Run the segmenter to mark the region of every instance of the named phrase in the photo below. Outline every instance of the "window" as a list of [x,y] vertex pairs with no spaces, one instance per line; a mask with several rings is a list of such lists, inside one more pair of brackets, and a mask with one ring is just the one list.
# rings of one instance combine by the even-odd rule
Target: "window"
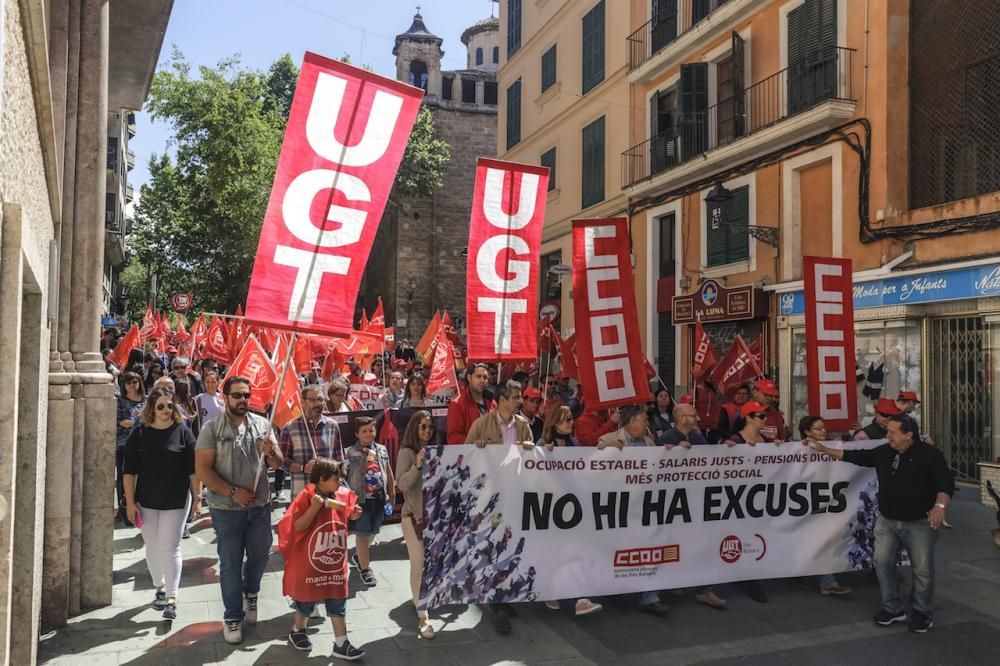
[[507,41],[507,58],[509,59],[521,48],[521,28],[522,0],[509,0],[508,6],[507,25],[508,32]]
[[548,191],[553,191],[556,187],[556,148],[554,147],[540,155],[540,165],[550,169],[548,184]]
[[478,66],[483,64],[484,60],[484,56],[483,49],[480,47],[475,50],[475,64]]
[[561,297],[561,291],[560,276],[552,274],[550,268],[562,263],[562,254],[561,249],[541,256],[540,263],[541,278],[540,283],[541,290],[540,297],[540,304],[545,304],[551,302],[559,304]]
[[729,0],[692,0],[691,5],[692,16],[691,25],[693,26],[699,22],[728,1]]
[[453,98],[453,84],[454,80],[453,77],[442,77],[442,99],[446,101],[451,101]]
[[732,190],[730,200],[713,205],[707,205],[706,233],[707,267],[716,267],[749,259],[749,185]]
[[605,174],[605,120],[603,116],[582,129],[582,208],[587,208],[604,200]]
[[662,278],[667,277],[673,277],[676,271],[675,264],[675,244],[676,218],[675,213],[670,213],[659,218],[659,272],[658,277]]
[[428,76],[426,64],[423,61],[415,60],[411,62],[409,70],[408,81],[411,85],[427,90],[427,84]]
[[494,64],[498,64],[499,62],[499,47],[494,46],[492,50],[492,63]]
[[684,161],[708,150],[708,63],[681,64],[680,83],[680,131],[681,147]]
[[745,56],[744,41],[737,32],[731,34],[732,42],[732,49],[729,56],[716,64],[716,93],[717,105],[716,109],[717,137],[714,145],[722,145],[743,136],[745,128],[744,60]]
[[678,158],[677,104],[677,92],[675,87],[670,89],[657,91],[650,97],[650,106],[651,172],[655,174],[676,165]]
[[678,25],[678,0],[653,0],[652,9],[651,44],[651,52],[655,54],[677,37]]
[[462,79],[462,103],[473,104],[476,102],[476,81],[472,79]]
[[521,80],[519,79],[507,88],[507,137],[506,146],[508,150],[521,141]]
[[108,137],[107,152],[107,163],[106,168],[112,171],[116,171],[118,166],[118,152],[119,138],[114,136],[112,137]]
[[556,65],[557,59],[556,57],[557,51],[556,45],[554,45],[541,56],[541,91],[544,92],[556,82],[557,69]]
[[604,12],[605,2],[602,0],[583,17],[582,42],[582,95],[586,93],[604,80],[605,25]]
[[821,101],[835,97],[837,90],[837,21],[836,12],[837,0],[807,0],[803,4],[788,13],[788,66],[787,81],[788,113],[792,114],[807,108]]
[[497,106],[498,90],[498,84],[494,81],[486,81],[484,87],[484,104],[493,106]]

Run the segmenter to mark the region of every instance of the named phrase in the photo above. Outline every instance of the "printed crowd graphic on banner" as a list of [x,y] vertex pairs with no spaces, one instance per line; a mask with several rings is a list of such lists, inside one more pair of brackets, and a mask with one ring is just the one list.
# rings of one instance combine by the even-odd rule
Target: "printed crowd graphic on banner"
[[[539,446],[529,452],[516,447],[445,446],[429,449],[423,486],[427,524],[424,533],[425,558],[420,598],[422,608],[458,603],[515,602],[618,594],[747,580],[824,574],[872,567],[877,484],[873,470],[840,463],[795,441],[777,446],[700,446],[692,448],[633,447],[622,450],[558,447],[551,452]],[[885,443],[881,441],[827,444],[867,449]]]
[[803,271],[806,300],[806,350],[807,376],[813,380],[807,383],[809,413],[821,416],[830,430],[847,430],[855,427],[857,420],[857,393],[852,285],[852,260],[846,259],[826,258],[807,256],[803,258]]
[[283,328],[321,332],[340,333],[352,331],[354,308],[362,275],[382,214],[419,107],[422,91],[385,77],[307,52],[300,72],[256,256],[247,302],[247,320]]
[[576,347],[585,402],[590,410],[651,401],[642,349],[633,285],[628,232],[625,218],[574,220],[572,224],[574,314],[576,329]]
[[472,208],[468,249],[467,282],[468,357],[483,362],[534,359],[537,355],[537,320],[539,284],[539,261],[548,182],[548,168],[481,158],[477,161],[476,180]]

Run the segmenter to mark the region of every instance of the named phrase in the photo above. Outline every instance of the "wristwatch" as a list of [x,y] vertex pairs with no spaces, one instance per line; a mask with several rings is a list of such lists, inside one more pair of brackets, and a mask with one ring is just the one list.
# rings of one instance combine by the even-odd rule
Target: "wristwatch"
[[947,506],[941,503],[935,503],[934,507],[937,508],[941,508],[939,509],[946,510],[947,508]]
[[235,485],[234,484],[231,488],[229,495],[230,497],[234,497],[237,489]]

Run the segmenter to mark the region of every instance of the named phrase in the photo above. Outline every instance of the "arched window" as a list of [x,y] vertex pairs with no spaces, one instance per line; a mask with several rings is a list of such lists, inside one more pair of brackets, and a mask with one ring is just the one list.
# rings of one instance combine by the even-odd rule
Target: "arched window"
[[499,46],[494,46],[492,52],[492,63],[494,64],[498,64],[499,62]]
[[411,62],[409,70],[408,80],[410,84],[421,88],[427,91],[427,79],[428,77],[426,64],[418,59]]
[[484,58],[484,53],[482,47],[476,49],[475,56],[475,63],[477,66],[483,64]]

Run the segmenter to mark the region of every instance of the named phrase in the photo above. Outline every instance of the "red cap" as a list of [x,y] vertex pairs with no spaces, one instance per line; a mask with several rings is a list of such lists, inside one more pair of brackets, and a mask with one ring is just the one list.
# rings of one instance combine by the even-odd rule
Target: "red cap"
[[542,393],[536,388],[532,387],[528,387],[522,392],[522,397],[526,399],[542,399],[543,397]]
[[875,411],[880,414],[886,416],[890,416],[900,414],[901,410],[897,406],[894,400],[889,398],[879,398],[874,405]]
[[178,351],[176,347],[174,346],[168,346],[167,349],[167,353],[177,353]]
[[690,393],[686,393],[677,400],[678,404],[694,404],[694,396]]
[[751,414],[757,412],[764,413],[767,409],[765,406],[758,402],[751,400],[743,404],[740,409],[740,416],[746,419]]
[[779,393],[777,386],[772,380],[764,378],[755,382],[753,388],[760,391],[765,395],[778,397]]
[[901,400],[913,401],[918,403],[922,402],[919,399],[918,394],[914,391],[907,391],[901,390],[898,395],[896,399]]
[[392,363],[393,368],[394,367],[405,367],[407,364],[405,360],[401,359],[394,359]]

